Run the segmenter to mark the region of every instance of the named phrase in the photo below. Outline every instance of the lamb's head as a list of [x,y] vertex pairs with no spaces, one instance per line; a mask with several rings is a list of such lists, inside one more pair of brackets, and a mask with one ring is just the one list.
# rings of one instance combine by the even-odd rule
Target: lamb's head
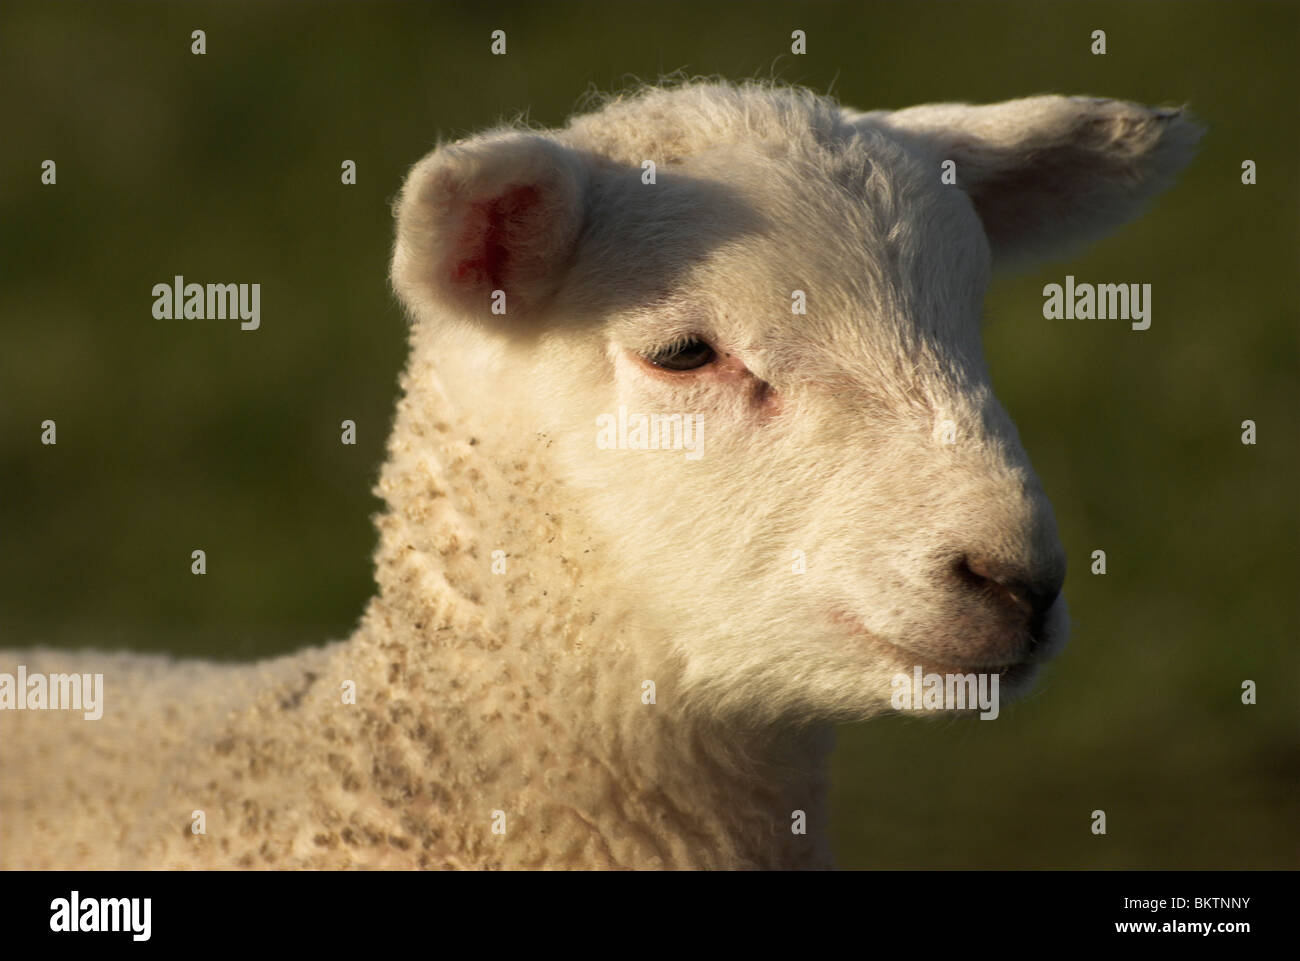
[[892,677],[901,672],[1001,672],[1003,693],[1021,686],[1066,637],[1063,554],[1050,507],[1007,414],[993,396],[980,347],[981,300],[991,264],[1022,254],[1050,254],[1130,220],[1188,159],[1198,131],[1179,114],[1113,101],[1044,97],[985,107],[948,105],[860,115],[802,91],[710,84],[651,90],[612,102],[556,132],[498,131],[434,151],[412,171],[402,195],[392,278],[418,326],[429,329],[439,377],[472,417],[490,455],[541,443],[579,524],[602,546],[588,582],[630,611],[679,668],[684,694],[723,710],[809,718],[861,717],[889,707]]

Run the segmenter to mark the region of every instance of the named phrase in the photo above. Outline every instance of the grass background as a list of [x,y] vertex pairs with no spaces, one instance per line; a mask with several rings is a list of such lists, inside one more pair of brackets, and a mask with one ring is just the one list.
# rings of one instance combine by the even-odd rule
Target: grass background
[[[991,101],[1051,91],[1190,105],[1210,127],[1198,162],[1146,218],[1073,260],[994,282],[987,304],[986,344],[995,383],[1054,502],[1069,557],[1074,637],[1036,695],[992,724],[885,719],[844,729],[835,760],[834,833],[840,864],[851,867],[1296,867],[1298,782],[1297,299],[1297,6],[1278,3],[746,4],[698,1],[654,4],[57,4],[9,2],[0,11],[0,214],[0,645],[92,645],[244,659],[347,635],[371,591],[372,494],[404,354],[404,322],[385,284],[391,202],[406,168],[433,144],[525,110],[537,122],[560,124],[583,92],[675,71],[803,82],[864,110],[940,100]],[[150,288],[178,273],[196,281],[261,282],[263,329],[245,335],[234,321],[154,321]],[[1152,283],[1153,325],[1141,334],[1121,322],[1043,320],[1041,287],[1069,273],[1082,281]],[[339,421],[358,422],[358,446],[338,444]],[[489,56],[489,33],[507,30],[508,56]],[[189,574],[189,552],[207,549],[209,574]],[[1105,548],[1110,573],[1090,576],[1087,557]],[[57,420],[58,446],[39,444],[39,423]],[[1259,705],[1240,705],[1242,679],[1259,683]],[[792,29],[807,31],[808,55],[789,54]],[[58,186],[39,184],[42,160],[57,161]],[[1258,162],[1258,186],[1240,184],[1242,160]],[[1238,442],[1245,418],[1258,422],[1258,446]],[[1108,836],[1089,833],[1092,810],[1107,811]],[[342,160],[357,161],[357,186],[339,184]],[[207,31],[207,55],[190,54],[191,30]],[[1107,55],[1089,53],[1093,29],[1107,31]]]

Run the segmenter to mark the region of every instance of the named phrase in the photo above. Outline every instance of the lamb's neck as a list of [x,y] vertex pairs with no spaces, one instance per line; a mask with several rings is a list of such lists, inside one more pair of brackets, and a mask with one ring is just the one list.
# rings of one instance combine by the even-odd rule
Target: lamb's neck
[[688,705],[669,641],[645,631],[614,597],[588,588],[602,548],[574,523],[560,490],[545,482],[547,466],[527,451],[505,452],[448,413],[432,393],[436,379],[427,372],[411,379],[423,387],[403,400],[379,486],[390,506],[379,522],[381,541],[376,560],[380,592],[369,608],[350,655],[384,677],[361,726],[381,756],[393,757],[394,742],[411,744],[383,801],[396,805],[430,789],[441,799],[439,816],[483,820],[495,809],[506,813],[508,835],[521,843],[447,857],[447,863],[494,863],[526,865],[805,866],[824,863],[826,732],[750,726]]
[[[480,827],[489,848],[446,855],[446,863],[572,866],[804,866],[824,863],[826,744],[825,733],[750,727],[687,705],[669,640],[641,629],[608,591],[589,587],[602,548],[573,524],[559,491],[541,481],[546,468],[525,454],[503,456],[446,417],[426,415],[433,405],[403,400],[379,487],[390,507],[380,520],[381,543],[376,558],[380,592],[370,605],[350,655],[367,675],[384,681],[359,698],[361,733],[378,757],[389,758],[394,775],[377,785],[386,806],[411,808],[411,797],[437,796],[438,805],[415,803],[430,818],[467,819]],[[487,816],[503,810],[512,844],[491,846]]]
[[[391,757],[395,742],[408,741],[411,759],[437,758],[422,789],[400,781],[389,784],[385,805],[409,805],[413,793],[431,791],[445,800],[438,816],[471,820],[488,838],[488,812],[503,811],[509,844],[473,850],[446,863],[469,865],[603,867],[803,867],[828,865],[826,763],[830,742],[828,731],[752,727],[678,706],[679,681],[669,664],[651,665],[633,653],[635,639],[585,630],[559,610],[550,620],[571,643],[570,651],[536,649],[543,635],[507,630],[494,634],[429,618],[427,608],[409,609],[381,596],[371,605],[364,643],[397,668],[377,710],[361,726],[378,757]],[[393,702],[418,706],[400,722],[404,736],[395,739],[386,723]],[[655,680],[653,703],[644,681]],[[407,639],[402,651],[393,638]]]

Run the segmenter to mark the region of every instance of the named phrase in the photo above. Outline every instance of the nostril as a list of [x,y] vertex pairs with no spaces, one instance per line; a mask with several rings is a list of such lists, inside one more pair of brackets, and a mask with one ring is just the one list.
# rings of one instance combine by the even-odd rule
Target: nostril
[[1061,584],[1058,577],[1036,578],[1026,569],[978,556],[966,555],[955,563],[956,576],[974,590],[990,594],[1002,603],[1014,606],[1029,620],[1031,632],[1036,635],[1040,632],[1045,615],[1059,595]]

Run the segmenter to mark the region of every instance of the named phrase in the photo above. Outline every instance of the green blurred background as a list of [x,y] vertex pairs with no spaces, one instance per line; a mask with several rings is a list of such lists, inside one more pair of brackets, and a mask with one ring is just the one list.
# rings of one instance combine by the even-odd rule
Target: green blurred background
[[[562,123],[582,94],[676,71],[799,81],[865,110],[940,100],[992,101],[1050,91],[1189,105],[1210,127],[1199,160],[1143,220],[1071,261],[996,280],[988,296],[987,349],[995,383],[1054,502],[1071,563],[1072,640],[1035,695],[992,724],[891,718],[843,729],[835,761],[834,838],[844,867],[1296,867],[1298,850],[1297,327],[1297,6],[1270,4],[741,4],[740,3],[455,5],[6,4],[0,17],[2,280],[0,313],[0,645],[100,646],[246,659],[347,635],[371,592],[372,494],[405,351],[403,319],[386,286],[391,200],[407,167],[434,144],[522,112],[547,125]],[[173,278],[262,283],[262,330],[243,334],[235,321],[154,321],[150,288]],[[1084,281],[1152,283],[1153,325],[1141,334],[1119,321],[1044,321],[1041,288],[1069,273]],[[189,574],[191,549],[207,549],[208,575]],[[360,425],[355,448],[338,443],[344,417]],[[508,55],[489,55],[489,33],[507,30]],[[39,423],[57,420],[58,446],[39,444]],[[1240,704],[1241,680],[1259,682],[1258,706]],[[1088,555],[1106,549],[1110,573],[1091,576]],[[42,160],[57,161],[58,186],[39,184]],[[1258,422],[1258,446],[1239,443],[1242,420]],[[1258,162],[1258,186],[1240,184],[1242,160]],[[1108,836],[1090,834],[1092,810],[1107,811]],[[790,55],[792,29],[807,31],[808,54]],[[1107,55],[1089,53],[1091,30],[1107,31]],[[342,160],[357,161],[357,186],[340,185]],[[207,55],[189,53],[195,28],[207,31]]]

